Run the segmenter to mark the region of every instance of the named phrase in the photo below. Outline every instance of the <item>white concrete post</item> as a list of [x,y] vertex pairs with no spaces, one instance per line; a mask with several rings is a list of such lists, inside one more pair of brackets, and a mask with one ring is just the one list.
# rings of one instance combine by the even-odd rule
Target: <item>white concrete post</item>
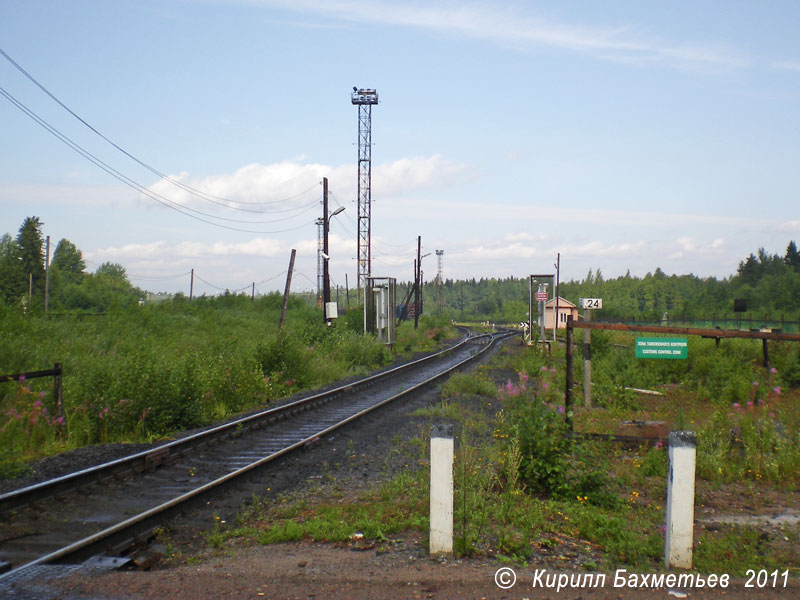
[[454,451],[453,424],[441,425],[431,426],[430,514],[430,555],[453,554],[453,461]]
[[692,569],[695,478],[696,444],[695,433],[690,431],[675,431],[669,433],[669,459],[667,501],[665,552],[665,568],[674,568]]

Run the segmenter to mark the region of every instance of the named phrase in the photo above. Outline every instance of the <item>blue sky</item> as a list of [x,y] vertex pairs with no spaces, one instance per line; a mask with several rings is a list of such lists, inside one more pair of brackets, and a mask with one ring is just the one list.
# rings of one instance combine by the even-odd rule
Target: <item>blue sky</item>
[[[197,293],[246,288],[255,281],[263,292],[281,288],[291,248],[298,249],[296,286],[313,290],[316,280],[316,240],[322,177],[329,177],[333,204],[347,207],[331,225],[331,275],[335,285],[356,278],[357,110],[349,101],[352,86],[377,88],[381,102],[373,111],[373,275],[410,279],[417,235],[422,235],[424,253],[443,248],[445,277],[501,277],[550,270],[560,251],[563,279],[582,278],[590,268],[611,276],[652,271],[726,277],[757,247],[783,254],[789,241],[800,239],[800,42],[800,6],[793,2],[590,2],[548,3],[229,0],[144,0],[136,2],[5,0],[0,4],[0,47],[60,101],[129,154],[186,185],[238,203],[233,211],[200,199],[159,178],[94,134],[1,57],[0,88],[63,134],[136,183],[214,223],[247,231],[235,231],[193,219],[163,206],[91,164],[30,119],[5,97],[0,97],[0,231],[15,234],[24,217],[37,214],[54,242],[65,237],[82,249],[91,270],[106,260],[123,264],[135,284],[156,291],[187,291],[190,268],[202,278]],[[428,279],[433,279],[437,264],[433,255],[422,263]]]

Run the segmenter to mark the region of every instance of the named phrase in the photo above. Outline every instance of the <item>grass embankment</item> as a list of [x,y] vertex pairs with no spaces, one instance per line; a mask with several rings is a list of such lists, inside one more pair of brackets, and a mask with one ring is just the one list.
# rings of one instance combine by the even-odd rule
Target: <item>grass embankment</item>
[[[440,403],[417,414],[437,421],[448,420],[457,424],[455,515],[456,551],[461,556],[487,555],[522,563],[545,557],[555,567],[610,568],[621,565],[647,570],[663,568],[667,451],[661,446],[625,449],[614,443],[573,440],[564,435],[563,354],[544,355],[534,350],[511,347],[490,367],[452,377],[442,390]],[[618,356],[620,349],[600,342],[593,370],[598,386],[591,411],[578,407],[575,419],[578,430],[614,433],[621,421],[633,419],[665,421],[669,429],[696,429],[698,441],[696,515],[753,513],[770,506],[776,511],[799,507],[796,495],[800,488],[800,392],[795,386],[797,350],[784,347],[779,363],[786,374],[759,366],[760,344],[723,347],[694,343],[689,360],[679,364],[656,364]],[[428,524],[427,440],[423,435],[398,445],[414,467],[344,501],[336,491],[312,499],[288,497],[254,504],[233,529],[215,529],[209,538],[218,549],[237,536],[263,543],[293,540],[342,541],[359,534],[380,544],[396,532],[411,529],[426,537]],[[698,528],[693,562],[699,571],[743,575],[746,569],[800,569],[800,525],[785,525],[779,528],[717,524]],[[660,389],[664,397],[640,396],[623,389],[630,385]]]
[[94,443],[150,441],[216,421],[301,391],[374,369],[412,352],[430,349],[452,333],[447,324],[426,318],[417,332],[409,322],[398,328],[398,341],[392,351],[373,337],[361,335],[361,313],[354,311],[340,319],[337,328],[326,328],[318,311],[295,299],[290,303],[287,322],[281,332],[278,327],[282,298],[274,294],[252,302],[244,296],[225,296],[213,299],[178,300],[95,316],[64,316],[24,315],[15,307],[0,307],[0,373],[5,374],[51,368],[56,361],[63,364],[63,417],[55,411],[51,378],[5,383],[0,388],[0,478],[25,474],[27,461],[54,453]]

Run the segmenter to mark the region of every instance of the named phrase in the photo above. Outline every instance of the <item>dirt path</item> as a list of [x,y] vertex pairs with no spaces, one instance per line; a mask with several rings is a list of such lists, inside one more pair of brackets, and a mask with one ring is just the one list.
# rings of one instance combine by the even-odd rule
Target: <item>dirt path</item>
[[[273,600],[306,599],[342,600],[475,599],[631,600],[672,599],[680,596],[670,595],[666,588],[655,590],[614,587],[614,573],[608,573],[603,586],[591,585],[592,581],[582,580],[584,587],[576,589],[533,588],[538,568],[547,570],[539,579],[546,584],[548,575],[562,574],[576,576],[576,571],[556,571],[543,564],[516,569],[517,584],[509,590],[501,590],[495,582],[495,573],[505,565],[492,560],[435,560],[417,557],[412,539],[390,551],[360,550],[327,544],[298,543],[236,548],[229,556],[209,557],[199,564],[152,572],[109,573],[93,577],[80,576],[62,581],[59,586],[69,598],[116,600],[162,599],[179,600],[265,598]],[[758,590],[744,588],[746,580],[733,580],[727,589],[714,590],[682,588],[690,599],[721,598],[729,600],[750,599],[800,599],[800,583],[795,576],[787,588]]]

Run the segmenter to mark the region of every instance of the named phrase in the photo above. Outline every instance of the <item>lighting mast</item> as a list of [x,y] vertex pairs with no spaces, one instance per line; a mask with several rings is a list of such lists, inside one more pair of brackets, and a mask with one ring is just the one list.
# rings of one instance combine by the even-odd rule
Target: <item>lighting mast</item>
[[351,96],[351,103],[358,106],[358,205],[358,302],[362,301],[362,289],[366,289],[367,278],[371,276],[371,126],[371,107],[378,104],[378,95],[375,89],[360,89],[354,86]]

